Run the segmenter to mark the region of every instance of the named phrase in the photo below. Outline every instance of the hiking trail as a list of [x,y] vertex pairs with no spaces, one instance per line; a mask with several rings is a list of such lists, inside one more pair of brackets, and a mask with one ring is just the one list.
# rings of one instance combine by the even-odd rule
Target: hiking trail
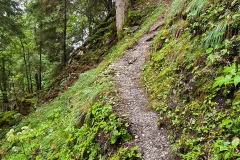
[[132,135],[133,139],[129,142],[122,144],[126,147],[132,147],[136,145],[139,147],[139,151],[143,154],[142,155],[141,159],[146,160],[164,160],[168,159],[169,139],[166,130],[158,127],[157,122],[158,116],[156,112],[149,108],[147,108],[148,102],[145,89],[140,82],[141,74],[142,74],[141,70],[150,47],[150,43],[156,34],[159,27],[163,24],[164,14],[158,18],[158,20],[150,27],[149,31],[142,35],[135,44],[130,47],[124,54],[121,58],[111,64],[111,67],[115,69],[116,73],[114,77],[116,80],[116,84],[119,90],[120,102],[114,107],[119,116],[120,115],[127,114],[129,125],[129,131]]

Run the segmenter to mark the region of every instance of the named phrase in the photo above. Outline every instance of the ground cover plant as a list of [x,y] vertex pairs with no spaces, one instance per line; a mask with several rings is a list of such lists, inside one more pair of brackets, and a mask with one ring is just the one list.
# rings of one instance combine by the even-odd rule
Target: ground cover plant
[[159,120],[159,125],[164,126],[170,129],[171,138],[172,144],[170,152],[172,159],[240,159],[239,146],[240,131],[239,120],[240,107],[239,90],[239,68],[238,70],[240,47],[240,3],[237,1],[218,1],[176,0],[173,1],[165,21],[165,26],[160,29],[152,44],[152,50],[149,56],[148,61],[142,69],[144,73],[142,80],[145,84],[153,108],[160,113]]

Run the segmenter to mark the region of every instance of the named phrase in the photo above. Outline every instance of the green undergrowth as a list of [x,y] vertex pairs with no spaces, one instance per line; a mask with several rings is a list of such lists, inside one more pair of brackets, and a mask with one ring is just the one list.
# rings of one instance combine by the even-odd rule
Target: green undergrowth
[[176,0],[173,1],[164,25],[155,37],[152,44],[152,50],[148,57],[148,61],[142,69],[144,71],[144,75],[142,79],[146,86],[152,107],[161,114],[158,121],[159,125],[169,129],[171,144],[169,156],[173,159],[212,159],[216,160],[229,159],[240,159],[240,95],[240,73],[238,68],[240,52],[240,1],[196,1]]
[[123,39],[117,44],[109,50],[107,55],[101,64],[97,67],[84,73],[80,74],[79,79],[63,93],[59,94],[59,96],[48,103],[36,109],[36,111],[28,116],[24,117],[20,123],[12,127],[7,133],[5,138],[0,140],[0,158],[9,160],[38,159],[115,159],[131,159],[142,155],[136,152],[138,146],[131,148],[124,148],[120,145],[122,142],[131,140],[131,136],[127,131],[128,124],[125,120],[127,115],[124,115],[119,117],[114,113],[111,100],[115,98],[116,89],[114,87],[114,81],[110,75],[113,71],[108,66],[115,60],[122,55],[127,48],[135,43],[140,36],[149,29],[150,25],[155,22],[157,18],[164,10],[164,5],[160,5],[133,36],[128,36]]

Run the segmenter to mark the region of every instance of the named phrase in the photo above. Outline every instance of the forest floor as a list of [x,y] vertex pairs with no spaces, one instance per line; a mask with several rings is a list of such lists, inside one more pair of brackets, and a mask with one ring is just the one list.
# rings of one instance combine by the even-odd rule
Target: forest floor
[[157,113],[148,107],[148,99],[146,93],[143,86],[140,81],[141,75],[142,74],[141,69],[145,61],[147,54],[150,49],[150,45],[151,41],[156,34],[159,27],[163,24],[164,14],[158,18],[158,19],[151,27],[148,32],[141,36],[137,42],[127,50],[123,56],[112,64],[111,67],[115,69],[116,73],[114,77],[116,81],[119,92],[120,102],[114,107],[116,112],[120,115],[127,114],[128,118],[129,125],[129,131],[132,135],[133,139],[129,142],[122,144],[126,147],[132,147],[137,145],[139,147],[139,151],[143,154],[141,159],[148,160],[164,160],[168,159],[169,139],[166,131],[164,128],[160,128],[157,123],[158,115]]

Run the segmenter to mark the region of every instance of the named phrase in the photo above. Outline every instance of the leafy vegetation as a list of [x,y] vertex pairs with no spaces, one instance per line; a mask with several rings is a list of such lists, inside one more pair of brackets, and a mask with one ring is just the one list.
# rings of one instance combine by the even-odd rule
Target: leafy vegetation
[[240,48],[240,41],[239,28],[240,24],[239,11],[240,3],[237,1],[218,1],[176,0],[172,2],[168,15],[165,20],[165,26],[160,29],[158,35],[156,35],[152,44],[152,51],[149,55],[147,64],[143,67],[144,75],[142,79],[146,86],[151,100],[151,106],[160,113],[159,122],[159,126],[164,126],[170,129],[171,140],[172,144],[170,151],[171,159],[240,159],[239,144],[240,131],[239,120],[240,109],[239,86],[239,73],[238,69]]
[[[112,62],[122,55],[127,48],[134,44],[141,35],[148,30],[151,25],[155,22],[164,9],[164,5],[160,5],[133,36],[128,35],[109,50],[104,59],[97,67],[93,69],[80,74],[78,80],[63,93],[59,94],[59,96],[40,107],[36,108],[36,111],[23,118],[20,123],[15,125],[10,128],[3,128],[3,132],[7,136],[0,140],[1,145],[0,150],[1,159],[50,159],[131,159],[142,156],[137,151],[137,146],[132,148],[124,148],[118,145],[125,141],[129,141],[131,137],[127,130],[129,124],[125,121],[126,115],[118,116],[114,113],[112,105],[113,101],[116,100],[115,94],[117,91],[114,87],[114,81],[110,75],[115,71],[108,67]],[[12,115],[6,115],[9,117]]]

